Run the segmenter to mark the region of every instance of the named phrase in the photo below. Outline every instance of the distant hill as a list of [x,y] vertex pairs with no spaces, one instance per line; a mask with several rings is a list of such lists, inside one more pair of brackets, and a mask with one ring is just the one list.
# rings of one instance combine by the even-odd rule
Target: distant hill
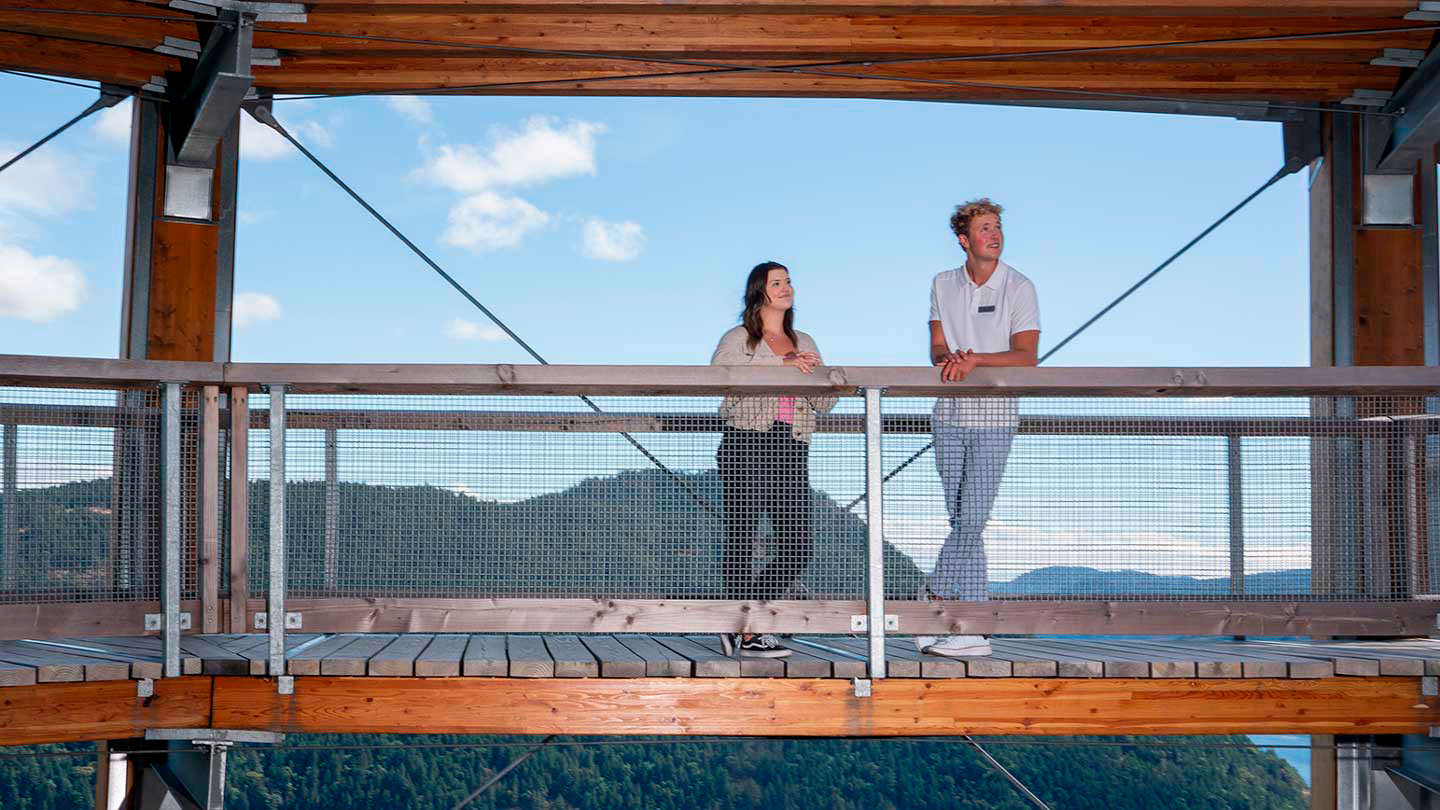
[[[724,593],[719,570],[725,531],[718,511],[723,501],[720,478],[714,471],[668,475],[652,468],[587,479],[562,490],[512,502],[487,501],[434,485],[388,486],[343,482],[339,485],[337,589],[374,595],[458,597],[601,596],[620,598],[719,598]],[[91,592],[99,588],[113,520],[112,487],[109,478],[20,491],[17,520],[20,533],[16,569],[21,590]],[[1089,596],[1147,594],[1223,597],[1229,591],[1229,579],[1162,575],[1139,571],[1104,571],[1080,566],[1046,566],[989,586],[995,595]],[[863,520],[820,491],[811,491],[815,533],[814,555],[803,586],[810,596],[854,599],[863,596],[867,525]],[[324,593],[324,484],[296,481],[287,486],[287,530],[292,595]],[[268,481],[251,481],[252,582],[263,582],[268,534]],[[913,598],[924,575],[910,557],[886,543],[886,593],[892,598]],[[1244,588],[1249,596],[1310,592],[1310,571],[1296,569],[1247,575]],[[137,556],[136,570],[158,572],[158,562]],[[142,524],[145,535],[159,533],[155,516]]]
[[[468,806],[477,810],[791,810],[1026,810],[1031,806],[963,743],[896,740],[745,740],[643,744],[616,738],[590,738],[591,746],[556,746],[542,751]],[[1209,810],[1301,810],[1308,806],[1304,787],[1294,769],[1273,754],[1248,746],[1243,737],[1044,738],[989,744],[989,751],[1051,807],[1067,810],[1155,810],[1159,808],[1205,808]],[[347,735],[289,735],[290,750],[234,749],[228,764],[227,810],[393,810],[399,808],[452,806],[525,750],[514,743],[536,743],[535,738]],[[84,758],[16,758],[0,762],[0,806],[22,810],[79,810],[93,805],[94,754]],[[326,746],[401,745],[406,743],[471,745],[475,748],[402,748],[327,750]],[[1242,747],[1204,747],[1217,741]]]
[[[1204,578],[1159,575],[1136,570],[1104,571],[1080,566],[1048,566],[1029,571],[1007,582],[990,583],[992,594],[1021,595],[1050,594],[1068,596],[1131,594],[1184,595],[1220,597],[1230,593],[1230,578]],[[1303,594],[1310,592],[1310,571],[1304,568],[1245,575],[1244,590],[1247,595]]]

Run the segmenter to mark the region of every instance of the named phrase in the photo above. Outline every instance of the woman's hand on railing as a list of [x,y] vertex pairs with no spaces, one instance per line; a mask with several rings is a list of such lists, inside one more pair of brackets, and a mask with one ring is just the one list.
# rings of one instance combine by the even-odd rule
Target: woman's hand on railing
[[814,352],[804,351],[806,352],[792,352],[786,355],[784,361],[785,365],[796,368],[802,372],[808,374],[821,365],[821,360],[819,355]]

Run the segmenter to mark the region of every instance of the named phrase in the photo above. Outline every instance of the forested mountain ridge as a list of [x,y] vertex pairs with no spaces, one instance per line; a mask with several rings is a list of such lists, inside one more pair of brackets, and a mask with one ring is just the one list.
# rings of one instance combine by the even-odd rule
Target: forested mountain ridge
[[[1026,810],[1031,806],[963,743],[896,740],[734,740],[643,744],[616,738],[564,738],[591,745],[556,745],[542,751],[468,806],[478,810],[816,810]],[[1128,738],[1134,745],[1113,745],[1125,738],[1035,738],[988,745],[993,755],[1052,807],[1068,810],[1156,810],[1166,808],[1221,810],[1299,810],[1307,805],[1303,786],[1293,769],[1273,754],[1248,747],[1202,747],[1192,743],[1245,743],[1244,738]],[[229,762],[226,810],[395,810],[399,808],[452,806],[539,740],[453,736],[291,735],[280,750],[236,748]],[[0,806],[10,810],[76,810],[92,806],[94,757],[75,759],[0,759]],[[471,744],[466,748],[354,748],[365,744],[395,745]]]

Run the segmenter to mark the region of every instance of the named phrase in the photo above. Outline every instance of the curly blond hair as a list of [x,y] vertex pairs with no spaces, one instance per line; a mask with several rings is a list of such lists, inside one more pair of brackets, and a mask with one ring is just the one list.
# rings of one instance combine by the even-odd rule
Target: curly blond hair
[[986,214],[993,214],[998,218],[1002,216],[1003,207],[986,197],[982,197],[965,203],[956,207],[949,221],[951,230],[957,238],[961,236],[968,236],[968,226],[973,218]]

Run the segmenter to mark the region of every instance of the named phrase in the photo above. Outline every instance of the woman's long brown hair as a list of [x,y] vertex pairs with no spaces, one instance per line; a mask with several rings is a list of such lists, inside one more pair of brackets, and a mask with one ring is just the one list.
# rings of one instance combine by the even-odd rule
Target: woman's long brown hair
[[[744,307],[741,314],[741,320],[749,336],[748,347],[752,352],[763,336],[763,326],[760,310],[767,302],[766,286],[769,272],[776,269],[789,271],[785,266],[773,261],[766,261],[757,265],[751,270],[746,283],[744,297]],[[783,319],[783,331],[798,348],[798,342],[793,327],[794,305],[785,311]]]

